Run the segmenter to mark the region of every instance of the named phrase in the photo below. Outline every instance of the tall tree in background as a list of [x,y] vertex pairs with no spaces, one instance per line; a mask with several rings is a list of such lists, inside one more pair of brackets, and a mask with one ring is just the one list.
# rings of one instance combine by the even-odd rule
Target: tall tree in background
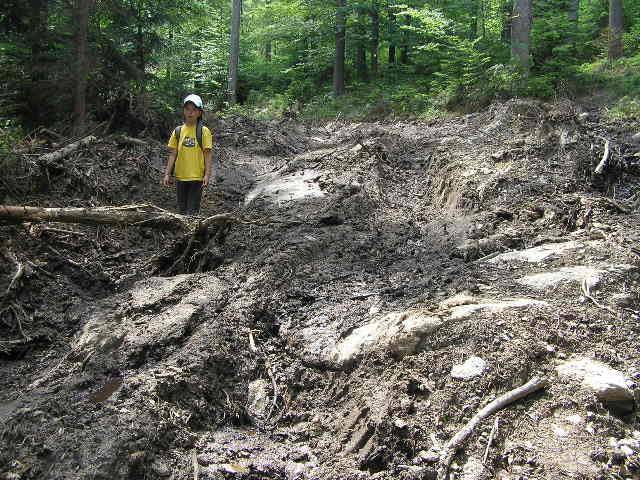
[[367,46],[368,40],[366,20],[367,13],[365,4],[356,4],[357,17],[355,25],[355,41],[356,45],[355,60],[355,66],[358,77],[361,80],[365,80],[368,78],[367,59]]
[[525,75],[528,76],[530,68],[530,62],[529,58],[530,48],[530,35],[532,23],[532,0],[514,0],[513,7],[513,14],[511,26],[511,54],[512,58],[522,69]]
[[345,38],[346,16],[346,0],[336,0],[336,14],[335,37],[335,54],[333,78],[333,83],[334,95],[337,97],[343,95],[345,91],[345,52],[346,42]]
[[30,73],[25,91],[30,119],[39,125],[45,119],[46,113],[43,107],[46,103],[47,89],[43,88],[47,75],[48,37],[49,39],[48,24],[49,9],[47,0],[29,0],[27,15],[29,17],[26,36],[27,43],[30,53],[30,59],[26,71]]
[[372,0],[370,9],[371,25],[371,71],[373,76],[376,76],[378,72],[378,57],[379,47],[380,27],[379,4],[379,0]]
[[[409,33],[408,29],[405,29],[402,33],[402,42],[400,54],[400,63],[404,65],[409,64],[409,52],[410,48]],[[411,24],[411,16],[405,14],[405,24],[408,28]]]
[[395,13],[392,8],[388,8],[387,13],[388,17],[389,31],[388,60],[388,64],[396,64],[396,52],[397,30],[397,23]]
[[502,18],[501,41],[510,46],[511,36],[511,30],[513,10],[513,5],[511,0],[505,0],[502,4]]
[[230,44],[229,75],[228,85],[229,93],[229,103],[233,105],[237,102],[238,69],[239,59],[240,26],[242,5],[242,0],[233,0],[231,29]]
[[77,134],[82,134],[86,129],[87,114],[86,97],[87,78],[89,69],[88,42],[88,35],[89,13],[92,1],[90,0],[75,0],[74,5],[75,29],[76,27],[75,38],[76,51],[75,72],[74,105],[74,129]]
[[[272,41],[271,37],[270,37],[266,39],[264,50],[265,56],[265,60],[270,63],[272,59]],[[265,6],[268,8],[270,4],[270,0],[265,0]]]
[[623,44],[622,40],[623,24],[623,0],[609,0],[609,36],[608,59],[610,61],[623,57]]

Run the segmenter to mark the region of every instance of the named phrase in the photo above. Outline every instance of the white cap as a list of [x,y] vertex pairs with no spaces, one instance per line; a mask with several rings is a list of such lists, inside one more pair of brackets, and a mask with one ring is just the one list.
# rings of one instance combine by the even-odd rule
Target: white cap
[[190,94],[185,98],[183,102],[183,106],[185,105],[189,102],[193,103],[197,108],[202,109],[203,109],[203,102],[200,96],[199,96],[195,94]]

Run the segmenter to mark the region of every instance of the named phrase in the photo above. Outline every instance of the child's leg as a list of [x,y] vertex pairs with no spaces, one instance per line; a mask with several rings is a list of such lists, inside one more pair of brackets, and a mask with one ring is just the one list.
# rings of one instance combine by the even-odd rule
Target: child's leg
[[188,189],[191,182],[188,182],[176,180],[176,185],[177,203],[178,213],[183,214],[187,214],[187,205],[189,193]]
[[199,213],[201,201],[202,193],[202,182],[200,181],[185,182],[189,184],[189,192],[187,198],[187,202],[186,206],[187,214],[193,215],[197,215]]

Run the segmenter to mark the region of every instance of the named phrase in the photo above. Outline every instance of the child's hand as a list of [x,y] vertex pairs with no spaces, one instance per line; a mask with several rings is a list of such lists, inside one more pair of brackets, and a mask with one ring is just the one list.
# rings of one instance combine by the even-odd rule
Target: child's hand
[[206,175],[203,177],[202,186],[204,188],[208,187],[209,183],[209,176]]
[[171,183],[171,177],[169,174],[165,174],[164,178],[163,179],[162,184],[165,186],[169,186]]

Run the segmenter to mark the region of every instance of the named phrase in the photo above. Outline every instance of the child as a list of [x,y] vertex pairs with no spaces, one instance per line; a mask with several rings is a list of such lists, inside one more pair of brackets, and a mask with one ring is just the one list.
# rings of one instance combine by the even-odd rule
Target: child
[[[199,212],[202,193],[202,189],[207,187],[211,178],[212,162],[212,149],[213,141],[211,132],[207,127],[202,125],[203,103],[201,97],[191,93],[183,101],[184,124],[173,131],[168,144],[170,150],[164,177],[163,184],[167,187],[171,181],[171,174],[175,165],[176,186],[178,210],[179,214],[195,215]],[[198,133],[201,129],[200,139]]]

